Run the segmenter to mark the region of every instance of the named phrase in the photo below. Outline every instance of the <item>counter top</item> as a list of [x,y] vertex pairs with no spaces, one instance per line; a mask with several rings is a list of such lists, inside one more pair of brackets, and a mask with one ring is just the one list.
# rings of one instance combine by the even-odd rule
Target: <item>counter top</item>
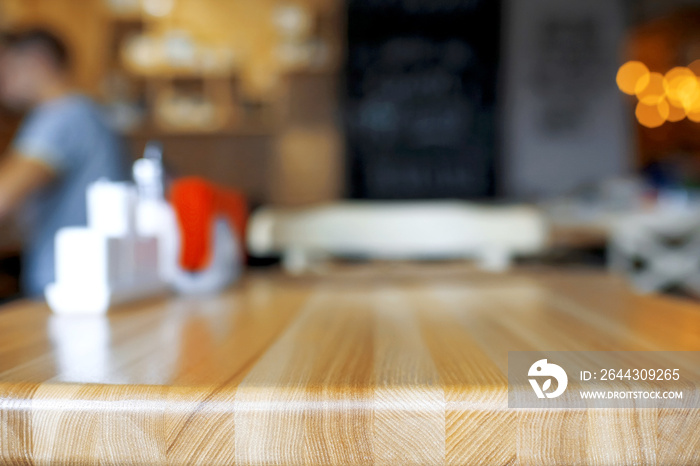
[[0,309],[0,462],[87,464],[480,464],[699,464],[700,458],[700,413],[696,410],[508,410],[507,371],[508,350],[633,350],[700,351],[700,306],[677,299],[634,295],[621,280],[598,273],[533,271],[487,276],[454,266],[402,269],[389,266],[342,270],[325,277],[287,278],[275,273],[248,276],[235,289],[220,298],[193,299],[172,298],[131,306],[104,317],[61,317],[51,315],[44,304],[22,302]]

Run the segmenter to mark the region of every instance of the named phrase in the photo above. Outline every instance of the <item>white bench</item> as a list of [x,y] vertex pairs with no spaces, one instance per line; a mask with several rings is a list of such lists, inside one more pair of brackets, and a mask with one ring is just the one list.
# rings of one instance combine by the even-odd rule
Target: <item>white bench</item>
[[344,202],[303,209],[266,208],[259,211],[252,217],[248,234],[248,247],[252,255],[261,257],[281,255],[285,269],[292,273],[301,273],[317,261],[327,257],[358,257],[393,260],[448,259],[475,259],[484,269],[496,271],[507,269],[514,256],[537,254],[544,249],[547,238],[547,228],[543,217],[538,210],[528,207],[493,207],[455,201],[451,202]]

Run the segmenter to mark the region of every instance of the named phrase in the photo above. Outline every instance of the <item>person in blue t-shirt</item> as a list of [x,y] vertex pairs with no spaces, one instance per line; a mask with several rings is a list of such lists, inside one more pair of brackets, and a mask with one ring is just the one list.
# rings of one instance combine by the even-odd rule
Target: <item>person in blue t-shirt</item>
[[25,294],[32,297],[42,297],[45,286],[54,281],[54,238],[58,229],[69,226],[84,226],[86,222],[85,192],[89,184],[101,178],[118,181],[126,179],[128,172],[127,160],[119,137],[108,125],[99,107],[89,98],[74,92],[71,86],[71,60],[65,44],[56,36],[45,30],[32,30],[4,36],[0,54],[0,98],[6,107],[29,112],[6,155],[0,159],[0,221],[21,208],[35,213],[27,239],[23,261],[23,275],[22,282]]

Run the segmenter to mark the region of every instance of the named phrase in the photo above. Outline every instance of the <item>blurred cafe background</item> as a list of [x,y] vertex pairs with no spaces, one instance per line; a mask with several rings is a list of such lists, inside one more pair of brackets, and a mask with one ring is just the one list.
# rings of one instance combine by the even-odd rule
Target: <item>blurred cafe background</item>
[[[488,206],[524,205],[540,214],[548,228],[545,248],[516,260],[535,266],[611,268],[627,276],[640,292],[659,291],[700,295],[700,4],[696,0],[188,0],[0,0],[0,29],[46,28],[65,40],[73,59],[71,73],[77,88],[103,104],[110,122],[123,136],[134,160],[142,155],[148,140],[163,143],[165,167],[171,177],[195,175],[242,192],[252,211],[266,207],[291,212],[350,200],[364,206],[403,203],[425,207],[414,215],[430,215],[430,207],[449,200]],[[17,220],[2,226],[0,295],[7,298],[18,295],[23,233]],[[9,148],[23,115],[4,108],[0,112],[0,152]],[[251,253],[250,266],[274,263],[278,256]],[[520,235],[517,227],[498,234]]]

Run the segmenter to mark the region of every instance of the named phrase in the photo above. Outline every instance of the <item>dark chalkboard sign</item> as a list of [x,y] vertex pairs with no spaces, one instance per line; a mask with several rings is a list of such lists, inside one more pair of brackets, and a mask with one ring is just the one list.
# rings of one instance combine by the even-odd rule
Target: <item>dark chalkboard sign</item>
[[347,96],[345,107],[351,193],[354,198],[385,199],[487,198],[494,194],[496,99],[500,28],[500,9],[498,0],[348,0],[348,56],[346,76]]

